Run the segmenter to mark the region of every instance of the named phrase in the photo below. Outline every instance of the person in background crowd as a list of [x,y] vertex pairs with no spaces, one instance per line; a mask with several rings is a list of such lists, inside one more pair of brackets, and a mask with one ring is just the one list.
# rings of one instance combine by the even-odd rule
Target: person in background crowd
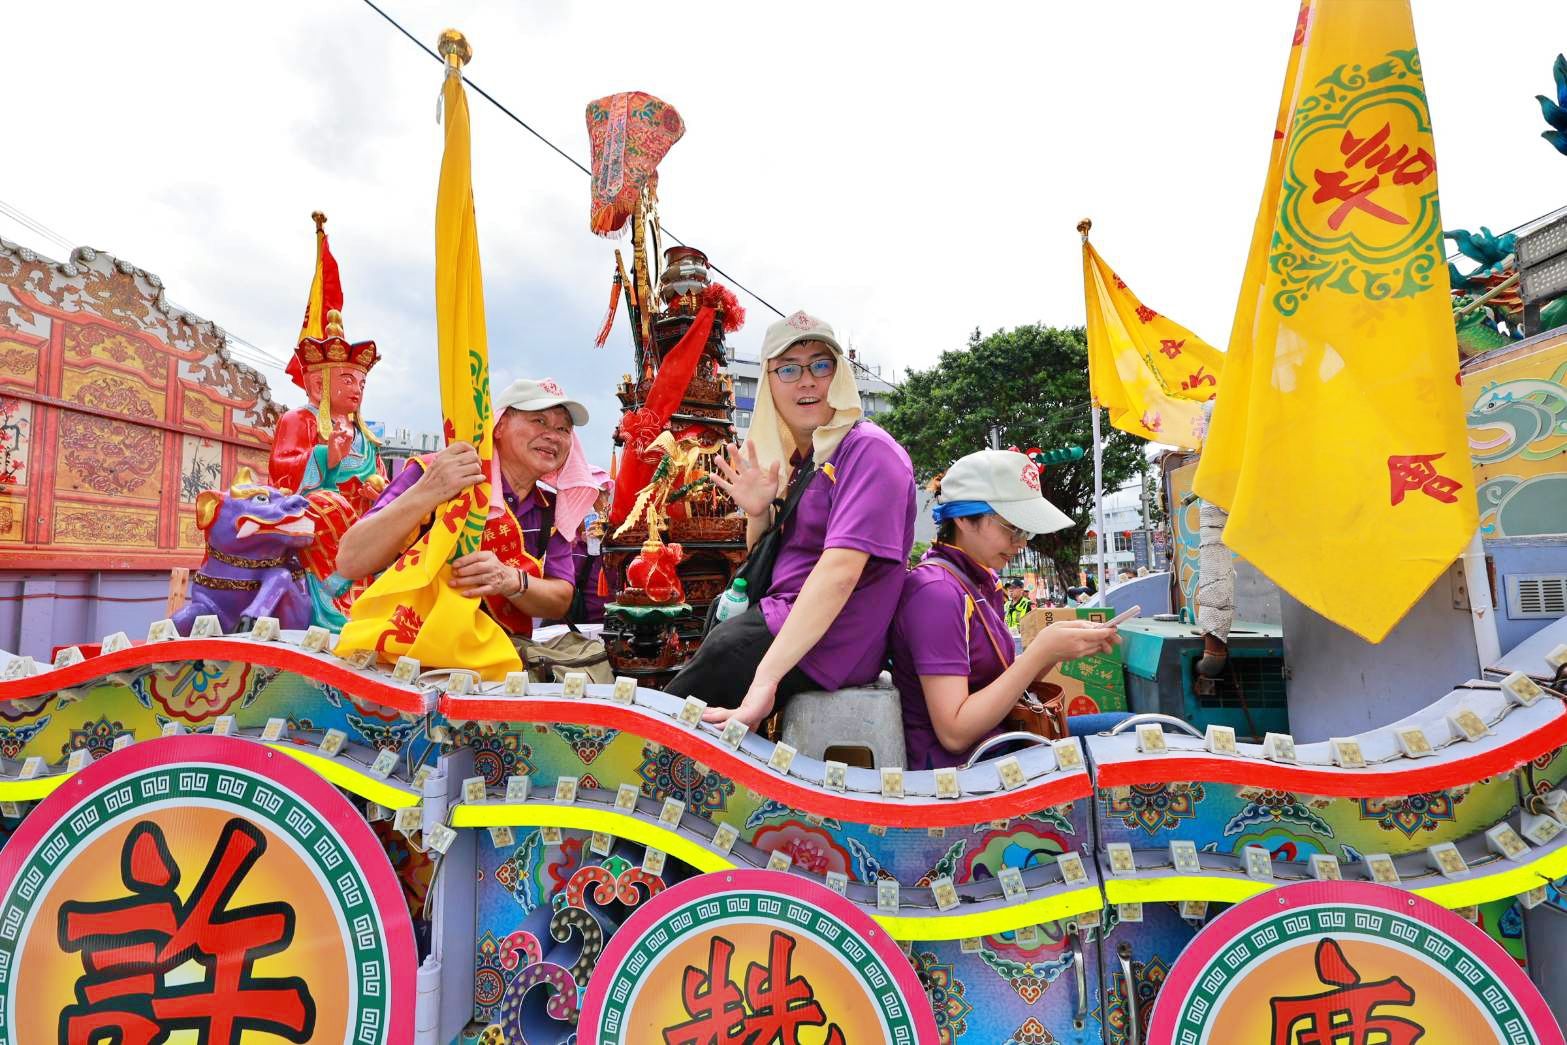
[[1009,630],[1016,631],[1020,628],[1022,620],[1034,607],[1034,603],[1025,592],[1024,582],[1020,579],[1015,578],[1008,581],[1006,585],[1007,600],[1005,614],[1006,625]]
[[747,515],[748,546],[761,539],[796,482],[807,483],[786,526],[769,581],[748,610],[721,623],[706,636],[696,656],[664,688],[675,696],[695,695],[709,704],[704,720],[721,724],[734,716],[754,729],[784,700],[806,690],[835,690],[876,680],[884,664],[888,626],[896,606],[913,540],[915,493],[910,457],[894,439],[877,426],[865,421],[854,376],[830,325],[801,311],[769,326],[760,353],[764,371],[744,453],[728,448],[713,479]]
[[1016,654],[1004,620],[1005,605],[994,571],[1004,567],[1034,535],[1071,526],[1073,522],[1039,494],[1038,466],[1021,453],[987,449],[960,459],[943,476],[933,514],[939,528],[936,542],[905,578],[890,638],[892,673],[902,704],[909,769],[926,769],[963,764],[979,742],[994,734],[1030,684],[1062,661],[1111,650],[1116,640],[1116,629],[1082,620],[1057,621],[1041,631],[1021,654]]
[[604,607],[607,596],[600,590],[603,586],[603,562],[601,550],[611,503],[613,499],[614,481],[605,470],[591,465],[592,480],[598,492],[593,508],[583,522],[583,538],[573,546],[576,592],[567,620],[572,624],[602,623],[604,619]]

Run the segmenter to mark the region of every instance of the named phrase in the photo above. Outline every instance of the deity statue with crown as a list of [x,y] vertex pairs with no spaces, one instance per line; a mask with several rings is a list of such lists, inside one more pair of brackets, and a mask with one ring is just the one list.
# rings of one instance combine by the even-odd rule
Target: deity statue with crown
[[286,370],[292,381],[304,390],[310,405],[286,412],[279,421],[270,459],[270,481],[274,486],[307,496],[317,525],[317,542],[301,554],[313,603],[312,623],[339,631],[357,591],[334,571],[338,539],[376,500],[387,484],[381,469],[377,442],[364,425],[361,408],[367,374],[380,358],[374,341],[348,343],[342,327],[342,294],[337,267],[324,232],[325,215],[316,212],[317,262],[299,342]]

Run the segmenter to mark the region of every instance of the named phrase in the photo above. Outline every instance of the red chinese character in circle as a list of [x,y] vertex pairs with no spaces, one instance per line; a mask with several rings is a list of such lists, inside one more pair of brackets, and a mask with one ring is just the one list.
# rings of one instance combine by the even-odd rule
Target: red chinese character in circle
[[1425,1027],[1401,1016],[1377,1015],[1375,1011],[1381,1005],[1408,1006],[1415,1004],[1415,992],[1398,976],[1367,983],[1349,963],[1340,946],[1332,938],[1320,940],[1314,956],[1317,976],[1330,989],[1318,994],[1295,997],[1273,997],[1269,1002],[1272,1015],[1272,1045],[1415,1045],[1426,1033]]
[[[771,934],[767,966],[752,962],[745,973],[744,994],[731,978],[730,968],[735,948],[729,940],[717,935],[710,942],[706,971],[693,966],[686,968],[682,986],[682,1003],[691,1020],[663,1031],[664,1045],[800,1045],[800,1029],[829,1023],[808,979],[791,973],[792,953],[797,941],[786,933],[776,930]],[[829,1025],[822,1045],[846,1045],[837,1025]]]
[[[81,953],[84,971],[75,984],[76,1002],[60,1013],[61,1040],[78,1045],[111,1041],[117,1045],[159,1045],[176,1029],[194,1029],[202,1045],[239,1045],[248,1030],[298,1043],[311,1040],[315,1027],[315,1004],[302,977],[258,978],[252,973],[256,960],[285,951],[293,940],[295,915],[283,900],[231,909],[227,905],[266,848],[266,837],[249,822],[235,817],[226,824],[205,869],[186,902],[179,899],[180,873],[158,824],[146,821],[133,826],[122,849],[121,875],[131,895],[108,901],[68,901],[59,908],[58,937],[62,950]],[[168,982],[169,974],[194,962],[204,973],[196,982]]]

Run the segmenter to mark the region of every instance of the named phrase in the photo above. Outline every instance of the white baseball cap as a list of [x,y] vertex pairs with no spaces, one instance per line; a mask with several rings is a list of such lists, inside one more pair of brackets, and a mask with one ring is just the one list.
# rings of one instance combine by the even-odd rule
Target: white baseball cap
[[1019,451],[982,450],[959,459],[949,468],[941,479],[938,503],[962,501],[980,501],[988,503],[998,516],[1019,529],[1037,535],[1071,527],[1075,522],[1041,495],[1039,466]]
[[566,408],[575,426],[587,425],[589,418],[588,412],[582,404],[569,398],[557,383],[550,377],[539,381],[520,379],[513,382],[494,398],[493,409],[497,420],[508,408],[523,411],[540,411],[558,406]]
[[761,350],[760,362],[765,363],[785,351],[793,345],[803,341],[818,341],[824,343],[836,354],[841,356],[843,351],[830,324],[803,311],[796,312],[771,324],[766,330]]

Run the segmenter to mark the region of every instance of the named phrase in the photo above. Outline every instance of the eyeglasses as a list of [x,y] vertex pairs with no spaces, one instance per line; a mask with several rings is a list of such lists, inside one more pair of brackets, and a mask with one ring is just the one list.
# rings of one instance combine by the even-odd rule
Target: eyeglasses
[[1016,527],[1007,522],[998,515],[990,515],[999,527],[1009,536],[1015,540],[1025,542],[1031,541],[1036,535]]
[[813,359],[809,364],[786,363],[774,368],[770,372],[786,384],[796,383],[801,379],[807,366],[814,378],[826,379],[835,373],[837,362],[833,357]]

